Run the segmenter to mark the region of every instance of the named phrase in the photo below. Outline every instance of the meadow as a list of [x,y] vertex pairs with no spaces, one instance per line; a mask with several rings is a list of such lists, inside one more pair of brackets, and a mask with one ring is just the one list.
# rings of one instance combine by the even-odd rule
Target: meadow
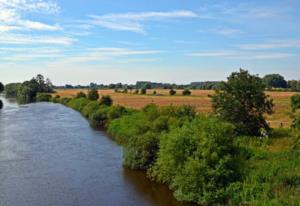
[[[212,111],[211,105],[211,101],[209,96],[215,93],[211,90],[191,90],[191,96],[182,96],[182,90],[177,90],[177,94],[173,96],[169,95],[169,89],[153,89],[151,90],[147,90],[147,95],[143,95],[133,94],[134,90],[132,90],[132,93],[117,93],[113,90],[97,90],[102,95],[110,95],[113,100],[115,105],[121,105],[130,108],[139,109],[143,108],[146,104],[152,103],[156,104],[160,106],[167,106],[172,105],[176,106],[181,105],[190,105],[195,106],[197,112],[204,113],[208,113]],[[266,118],[268,121],[272,128],[285,127],[290,127],[292,120],[292,114],[290,104],[290,97],[297,92],[282,92],[270,91],[272,92],[265,92],[272,97],[274,101],[274,113]],[[62,97],[74,97],[78,92],[82,91],[87,93],[87,90],[83,89],[58,89],[55,95],[59,95]],[[157,93],[156,95],[152,95],[155,90]]]

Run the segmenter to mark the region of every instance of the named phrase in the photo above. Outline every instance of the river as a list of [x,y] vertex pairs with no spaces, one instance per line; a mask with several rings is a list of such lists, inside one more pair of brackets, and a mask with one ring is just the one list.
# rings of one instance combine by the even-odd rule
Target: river
[[75,206],[79,205],[88,206],[182,206],[173,197],[171,192],[164,186],[152,182],[147,179],[144,172],[132,171],[122,167],[122,148],[106,136],[104,132],[93,130],[79,113],[59,104],[39,103],[21,106],[0,97],[4,103],[4,107],[0,114],[0,206]]

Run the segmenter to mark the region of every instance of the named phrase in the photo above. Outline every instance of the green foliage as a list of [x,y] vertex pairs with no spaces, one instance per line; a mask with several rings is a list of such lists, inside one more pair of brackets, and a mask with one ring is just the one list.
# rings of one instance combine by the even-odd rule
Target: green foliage
[[293,122],[292,127],[293,127],[299,130],[300,132],[300,117],[296,117]]
[[223,119],[230,122],[235,125],[236,131],[238,134],[256,136],[261,135],[260,131],[263,130],[269,131],[269,126],[266,121],[264,117],[264,113],[272,114],[273,102],[264,92],[265,87],[263,81],[259,77],[254,75],[250,75],[247,71],[241,69],[239,72],[235,72],[230,75],[227,82],[223,82],[220,86],[220,90],[217,90],[215,95],[212,96],[212,104],[214,112],[220,116]]
[[93,101],[94,100],[98,100],[99,99],[99,95],[97,89],[93,88],[91,88],[88,92],[88,96],[87,94],[88,99]]
[[142,88],[140,93],[143,95],[145,95],[147,93],[147,89],[146,88]]
[[81,91],[77,93],[75,98],[87,98],[87,95],[83,92]]
[[140,111],[133,112],[129,115],[122,116],[121,118],[114,120],[109,124],[108,133],[117,140],[118,143],[124,145],[124,165],[134,169],[147,169],[152,165],[156,158],[159,147],[159,139],[163,134],[169,132],[173,128],[180,127],[187,121],[193,119],[195,115],[195,111],[193,107],[185,106],[176,107],[170,106],[171,107],[160,108],[153,104],[149,104]]
[[2,82],[0,82],[0,92],[1,94],[4,90],[4,84],[3,86]]
[[270,75],[266,75],[263,79],[263,83],[264,82],[267,88],[286,88],[287,86],[287,82],[284,78],[284,77],[279,74],[268,74]]
[[97,128],[105,128],[107,125],[108,119],[108,115],[110,108],[108,106],[102,105],[97,111],[91,114],[90,119],[90,123],[92,127]]
[[61,104],[66,105],[73,99],[66,97],[61,98],[59,99]]
[[176,90],[172,89],[169,91],[169,93],[171,96],[176,95]]
[[191,91],[187,89],[185,89],[182,93],[182,95],[186,96],[190,96],[191,95]]
[[233,126],[229,124],[213,118],[202,117],[198,117],[191,122],[185,124],[182,128],[178,128],[161,138],[160,147],[157,160],[150,172],[151,176],[161,182],[169,184],[174,191],[176,198],[182,201],[188,201],[195,202],[202,204],[225,203],[227,199],[225,191],[228,186],[233,182],[237,181],[240,177],[240,169],[236,156],[236,149],[233,144]]
[[37,102],[50,102],[52,100],[52,96],[50,94],[46,93],[38,93],[36,99]]
[[294,112],[298,109],[300,109],[300,95],[298,94],[296,94],[292,96],[291,99],[291,103],[292,111]]
[[5,93],[7,98],[15,98],[17,97],[17,93],[19,89],[19,88],[21,85],[21,83],[11,83],[6,85],[5,86]]
[[94,112],[95,113],[100,107],[100,103],[97,101],[90,101],[82,110],[83,117],[84,116],[89,119],[90,119]]
[[101,97],[100,102],[101,105],[111,106],[113,103],[113,102],[112,98],[108,95],[105,95]]
[[124,107],[119,105],[115,105],[117,106],[112,106],[109,111],[108,114],[108,119],[111,120],[117,119],[122,117],[122,116],[126,115],[130,113],[130,111]]
[[52,102],[55,103],[59,103],[60,101],[60,96],[59,95],[55,95],[52,99]]
[[85,98],[73,98],[75,99],[71,99],[67,104],[67,106],[72,108],[73,109],[78,111],[81,112],[85,106],[89,103],[89,100]]

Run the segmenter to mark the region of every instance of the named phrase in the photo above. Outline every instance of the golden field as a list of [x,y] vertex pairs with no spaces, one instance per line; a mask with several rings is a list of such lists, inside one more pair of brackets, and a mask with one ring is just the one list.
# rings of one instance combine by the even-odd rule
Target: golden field
[[[157,95],[152,95],[154,90],[147,90],[147,95],[140,95],[128,93],[127,94],[121,93],[117,93],[113,90],[99,90],[100,95],[110,95],[112,98],[115,104],[123,105],[124,106],[137,109],[141,108],[150,103],[153,103],[161,106],[176,105],[191,105],[195,106],[198,112],[206,113],[211,112],[211,104],[209,96],[215,92],[211,90],[191,90],[192,94],[191,96],[182,96],[182,90],[177,90],[177,95],[173,96],[169,96],[169,90],[165,89],[156,89]],[[290,97],[296,92],[266,92],[274,99],[274,114],[267,117],[269,122],[272,127],[280,127],[282,123],[284,127],[289,127],[292,121],[291,114],[290,101]],[[62,97],[73,97],[80,91],[87,92],[87,90],[81,89],[62,89],[55,92]]]

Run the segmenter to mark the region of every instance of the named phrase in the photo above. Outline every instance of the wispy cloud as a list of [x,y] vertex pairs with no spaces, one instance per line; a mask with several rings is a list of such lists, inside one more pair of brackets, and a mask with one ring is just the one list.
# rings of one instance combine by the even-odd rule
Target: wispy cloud
[[197,14],[191,11],[187,10],[179,10],[181,11],[159,12],[148,12],[130,13],[108,14],[100,16],[96,15],[92,15],[88,16],[92,19],[92,24],[100,26],[106,28],[119,31],[128,31],[138,33],[145,33],[144,24],[145,21],[155,21],[167,19],[186,18],[192,18],[199,17]]
[[16,35],[10,34],[8,35],[0,35],[0,46],[1,44],[8,45],[6,44],[23,45],[33,45],[38,44],[36,45],[42,44],[57,45],[61,45],[65,46],[70,45],[74,42],[76,41],[76,39],[68,37],[52,36],[40,36],[20,35]]
[[274,40],[267,42],[262,43],[246,44],[239,45],[239,46],[241,49],[250,50],[258,50],[275,49],[292,48],[300,48],[300,40],[293,40],[289,39],[287,40]]
[[274,52],[253,52],[233,51],[211,51],[209,52],[199,52],[189,53],[185,55],[190,56],[204,58],[210,57],[213,58],[226,58],[231,59],[250,60],[258,60],[283,59],[298,56],[292,53]]
[[219,28],[213,31],[216,31],[214,32],[220,35],[227,36],[235,36],[243,33],[244,32],[239,29],[225,28]]

